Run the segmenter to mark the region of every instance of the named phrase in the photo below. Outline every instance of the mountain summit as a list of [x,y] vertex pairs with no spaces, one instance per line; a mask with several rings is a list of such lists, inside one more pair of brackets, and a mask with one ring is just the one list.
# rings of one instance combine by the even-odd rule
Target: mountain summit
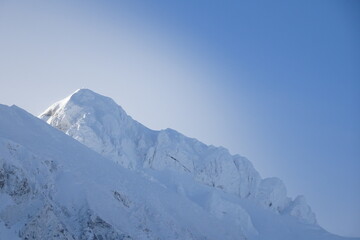
[[140,171],[144,169],[160,170],[170,170],[188,175],[197,182],[219,189],[227,193],[235,194],[241,199],[250,199],[271,210],[283,215],[291,215],[306,223],[316,224],[315,216],[302,195],[293,200],[287,196],[286,188],[282,181],[276,178],[270,178],[262,179],[251,163],[245,158],[238,155],[231,155],[227,149],[220,147],[208,146],[194,139],[190,138],[170,129],[155,131],[149,129],[134,120],[126,114],[124,110],[111,99],[87,89],[80,89],[68,97],[52,105],[39,117],[52,126],[59,129],[70,136],[109,159],[129,169]]

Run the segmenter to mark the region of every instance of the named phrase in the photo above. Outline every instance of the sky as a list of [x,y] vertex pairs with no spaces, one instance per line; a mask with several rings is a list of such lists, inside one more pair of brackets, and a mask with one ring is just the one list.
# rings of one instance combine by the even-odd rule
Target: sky
[[0,104],[15,104],[37,116],[51,104],[81,88],[87,88],[112,98],[135,119],[153,129],[172,128],[206,143],[228,148],[231,153],[246,156],[263,177],[277,176],[285,182],[290,196],[303,194],[316,214],[319,224],[332,233],[344,236],[360,236],[360,34],[360,2],[355,0],[253,1],[219,1],[211,0],[181,1],[98,1],[94,0],[86,1],[20,1],[0,0]]

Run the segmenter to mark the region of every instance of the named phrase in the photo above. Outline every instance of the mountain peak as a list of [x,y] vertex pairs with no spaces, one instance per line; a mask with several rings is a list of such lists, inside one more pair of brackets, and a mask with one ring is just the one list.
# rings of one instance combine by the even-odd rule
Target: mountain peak
[[115,140],[120,138],[125,135],[134,135],[133,130],[140,127],[145,129],[145,127],[133,120],[126,113],[123,109],[110,98],[99,94],[89,89],[78,89],[72,94],[60,101],[52,105],[42,113],[39,117],[51,125],[66,133],[87,146],[100,153],[116,154],[109,147],[120,140]]
[[81,89],[78,89],[69,96],[71,98],[95,98],[101,96],[101,95],[89,89],[83,88],[79,88]]
[[97,93],[96,93],[93,91],[87,88],[80,88],[76,90],[72,95],[77,94],[83,94],[87,93],[94,94],[100,95]]
[[79,88],[81,89],[77,89],[74,93],[69,96],[71,98],[88,98],[92,99],[99,98],[109,98],[105,96],[104,96],[93,91],[89,89],[85,88]]
[[[140,171],[150,169],[162,171],[169,170],[189,175],[196,181],[242,198],[249,198],[274,211],[281,214],[292,204],[292,200],[287,197],[286,188],[282,181],[276,178],[272,179],[262,179],[249,160],[237,155],[233,156],[224,148],[208,146],[194,139],[189,138],[173,130],[153,131],[140,124],[127,115],[124,110],[111,99],[96,93],[88,89],[79,89],[63,100],[54,104],[43,113],[40,118],[107,158],[129,169]],[[294,211],[289,211],[290,215],[295,215],[294,213],[299,210],[297,217],[309,223],[315,223],[316,219],[305,203],[298,200],[293,207]]]
[[89,89],[84,88],[76,90],[76,91],[72,94],[66,98],[64,100],[83,107],[86,105],[93,107],[112,107],[116,108],[120,107],[110,98],[97,93]]
[[[99,117],[102,117],[105,113],[115,115],[119,118],[124,119],[128,117],[125,111],[110,98],[97,93],[89,89],[82,88],[84,89],[79,89],[67,97],[57,102],[52,105],[42,113],[39,117],[49,123],[53,121],[57,122],[65,120],[69,118],[77,118],[81,115],[86,116],[83,114],[94,114]],[[57,119],[60,117],[62,119]]]

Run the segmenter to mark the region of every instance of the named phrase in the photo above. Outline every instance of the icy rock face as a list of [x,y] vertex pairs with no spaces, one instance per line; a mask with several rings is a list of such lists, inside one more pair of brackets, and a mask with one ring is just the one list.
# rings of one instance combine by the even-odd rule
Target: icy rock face
[[88,219],[85,223],[85,227],[81,236],[80,237],[81,240],[96,239],[102,239],[121,240],[133,240],[133,238],[129,235],[117,232],[112,225],[111,225],[102,219],[98,216],[92,215],[90,215]]
[[304,196],[300,195],[301,196],[297,196],[293,202],[291,202],[284,211],[284,212],[293,216],[296,216],[301,222],[315,224],[317,223],[315,214],[312,211],[310,207],[306,202],[306,200]]
[[[17,234],[20,238],[28,240],[33,239],[54,239],[54,235],[58,239],[74,239],[54,214],[52,206],[46,203],[43,190],[48,187],[40,182],[42,181],[37,182],[34,178],[32,171],[26,171],[20,160],[33,161],[37,159],[36,155],[30,153],[20,145],[13,142],[1,139],[0,144],[0,151],[1,155],[0,164],[0,199],[6,200],[0,204],[0,221],[4,222],[6,227],[16,229]],[[38,174],[45,169],[47,169],[47,165],[43,161],[43,168],[37,168],[36,174]]]
[[28,179],[24,176],[24,174],[22,170],[13,165],[10,165],[3,163],[2,166],[0,165],[0,190],[11,196],[15,202],[20,202],[24,199],[29,198],[29,197],[31,190]]
[[191,139],[171,129],[159,131],[157,139],[154,145],[150,147],[145,159],[144,166],[159,170],[166,169],[170,169],[187,173],[193,176],[197,180],[213,187],[219,188],[227,192],[234,193],[242,197],[249,197],[255,192],[261,178],[249,161],[243,157],[230,155],[226,149],[205,145],[195,139]]
[[27,240],[46,239],[72,240],[76,240],[61,222],[55,214],[51,205],[44,205],[44,206],[39,212],[39,213],[32,217],[25,225],[19,234],[22,238]]
[[278,211],[278,212],[282,212],[289,204],[291,201],[291,199],[287,197],[287,193],[286,188],[284,184],[280,179],[276,178],[266,178],[261,181],[261,182],[257,192],[257,198],[262,205]]
[[261,205],[274,209],[283,214],[286,214],[294,216],[302,222],[306,223],[315,224],[317,223],[315,215],[312,211],[310,207],[307,203],[305,197],[301,195],[296,197],[293,201],[287,197],[286,188],[283,182],[276,178],[266,178],[261,181],[257,194],[257,198]]
[[[134,120],[119,106],[110,98],[102,96],[87,89],[80,89],[70,96],[51,106],[39,117],[51,125],[61,130],[95,151],[127,168],[138,170],[149,168],[160,170],[169,169],[189,174],[196,180],[210,186],[221,189],[226,192],[235,194],[242,198],[248,198],[253,199],[265,207],[280,213],[284,213],[301,217],[303,221],[313,222],[313,218],[308,212],[309,208],[305,202],[301,201],[294,202],[287,197],[285,185],[278,178],[262,179],[258,173],[247,159],[238,155],[232,155],[224,148],[205,145],[195,139],[189,138],[173,130],[169,129],[158,131],[152,131]],[[291,205],[298,211],[282,211]]]

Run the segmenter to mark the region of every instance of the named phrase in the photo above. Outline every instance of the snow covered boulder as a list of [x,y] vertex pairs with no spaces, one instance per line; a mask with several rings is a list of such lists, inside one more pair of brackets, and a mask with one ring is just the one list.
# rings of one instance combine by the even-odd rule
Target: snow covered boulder
[[272,209],[280,213],[281,212],[286,208],[291,200],[291,199],[287,197],[287,193],[286,188],[284,184],[280,179],[276,178],[272,177],[274,178],[266,178],[262,180],[259,186],[257,193],[257,199],[261,205],[265,206],[264,207]]
[[290,203],[288,207],[284,210],[284,214],[288,214],[294,216],[302,222],[306,223],[315,224],[317,223],[315,214],[312,212],[311,208],[307,203],[305,197],[301,195],[300,195],[295,198],[295,200]]

